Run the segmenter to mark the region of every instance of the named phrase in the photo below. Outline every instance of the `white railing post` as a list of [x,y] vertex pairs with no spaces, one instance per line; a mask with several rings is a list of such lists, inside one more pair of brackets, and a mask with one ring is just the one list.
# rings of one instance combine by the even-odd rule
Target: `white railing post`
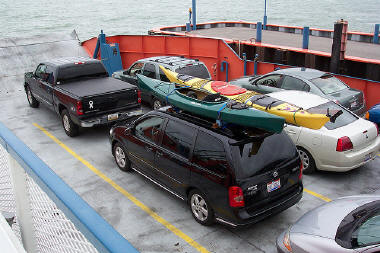
[[37,247],[35,233],[31,211],[29,195],[26,178],[26,173],[16,160],[8,153],[8,157],[9,169],[10,169],[16,204],[16,216],[20,227],[20,231],[23,245],[25,249],[28,253],[38,253]]

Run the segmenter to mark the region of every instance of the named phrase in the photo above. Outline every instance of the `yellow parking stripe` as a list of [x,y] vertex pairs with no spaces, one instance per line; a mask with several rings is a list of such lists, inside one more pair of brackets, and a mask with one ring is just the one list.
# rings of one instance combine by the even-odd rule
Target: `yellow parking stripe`
[[34,122],[33,125],[43,132],[45,134],[60,146],[73,156],[92,171],[98,176],[108,183],[114,188],[128,198],[132,202],[137,206],[147,213],[158,222],[163,225],[173,233],[185,241],[190,245],[200,252],[204,252],[205,253],[209,251],[180,230],[160,216],[148,207],[141,202],[131,194],[124,189],[113,181],[100,171],[97,169],[87,161],[77,154],[45,129]]
[[307,193],[312,195],[325,201],[328,202],[332,201],[331,199],[320,194],[314,192],[305,188],[304,187],[304,192],[308,192]]

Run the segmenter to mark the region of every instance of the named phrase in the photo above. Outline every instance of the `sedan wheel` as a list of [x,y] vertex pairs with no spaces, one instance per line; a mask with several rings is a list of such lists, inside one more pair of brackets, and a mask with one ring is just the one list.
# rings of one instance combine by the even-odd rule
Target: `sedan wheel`
[[192,214],[196,221],[203,225],[209,225],[213,223],[214,213],[211,207],[206,199],[202,195],[198,190],[193,190],[190,194],[190,203],[189,203],[192,213]]
[[299,155],[303,164],[303,173],[306,174],[310,174],[314,173],[316,169],[314,160],[310,153],[304,149],[299,147],[297,147]]
[[154,110],[157,110],[161,108],[162,106],[162,104],[160,100],[154,98],[153,105],[154,106],[152,106]]

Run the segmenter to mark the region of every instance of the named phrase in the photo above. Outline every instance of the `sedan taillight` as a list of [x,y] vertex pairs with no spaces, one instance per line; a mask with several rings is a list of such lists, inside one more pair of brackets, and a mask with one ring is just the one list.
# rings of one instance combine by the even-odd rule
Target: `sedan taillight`
[[232,186],[230,187],[229,188],[229,203],[231,207],[244,207],[245,204],[244,201],[243,191],[242,191],[241,187],[236,186]]
[[349,137],[345,136],[340,138],[339,138],[337,142],[336,151],[341,152],[346,151],[352,149],[353,149],[353,145]]

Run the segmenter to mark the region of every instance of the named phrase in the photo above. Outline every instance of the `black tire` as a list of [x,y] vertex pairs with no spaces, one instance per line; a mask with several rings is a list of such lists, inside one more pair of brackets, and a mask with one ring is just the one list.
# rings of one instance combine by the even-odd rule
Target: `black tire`
[[116,163],[120,170],[125,171],[123,172],[128,172],[132,170],[130,161],[126,155],[127,153],[124,147],[118,142],[114,144],[113,149],[113,155]]
[[37,101],[35,97],[33,95],[31,90],[29,86],[26,86],[26,94],[28,102],[30,106],[30,107],[34,108],[38,108],[39,106],[39,101]]
[[301,147],[297,147],[298,152],[302,162],[303,162],[303,174],[312,174],[316,171],[316,167],[315,162],[312,156],[308,151]]
[[188,202],[190,209],[191,212],[195,220],[199,223],[203,225],[208,226],[214,223],[214,212],[209,202],[205,196],[200,191],[195,189],[196,190],[192,190],[189,194]]
[[160,100],[155,97],[152,97],[152,99],[151,106],[153,110],[157,110],[165,105],[164,104],[161,100]]
[[68,136],[73,137],[77,136],[79,133],[79,126],[74,123],[71,119],[69,114],[67,110],[66,109],[61,112],[61,114],[62,124],[65,132]]

